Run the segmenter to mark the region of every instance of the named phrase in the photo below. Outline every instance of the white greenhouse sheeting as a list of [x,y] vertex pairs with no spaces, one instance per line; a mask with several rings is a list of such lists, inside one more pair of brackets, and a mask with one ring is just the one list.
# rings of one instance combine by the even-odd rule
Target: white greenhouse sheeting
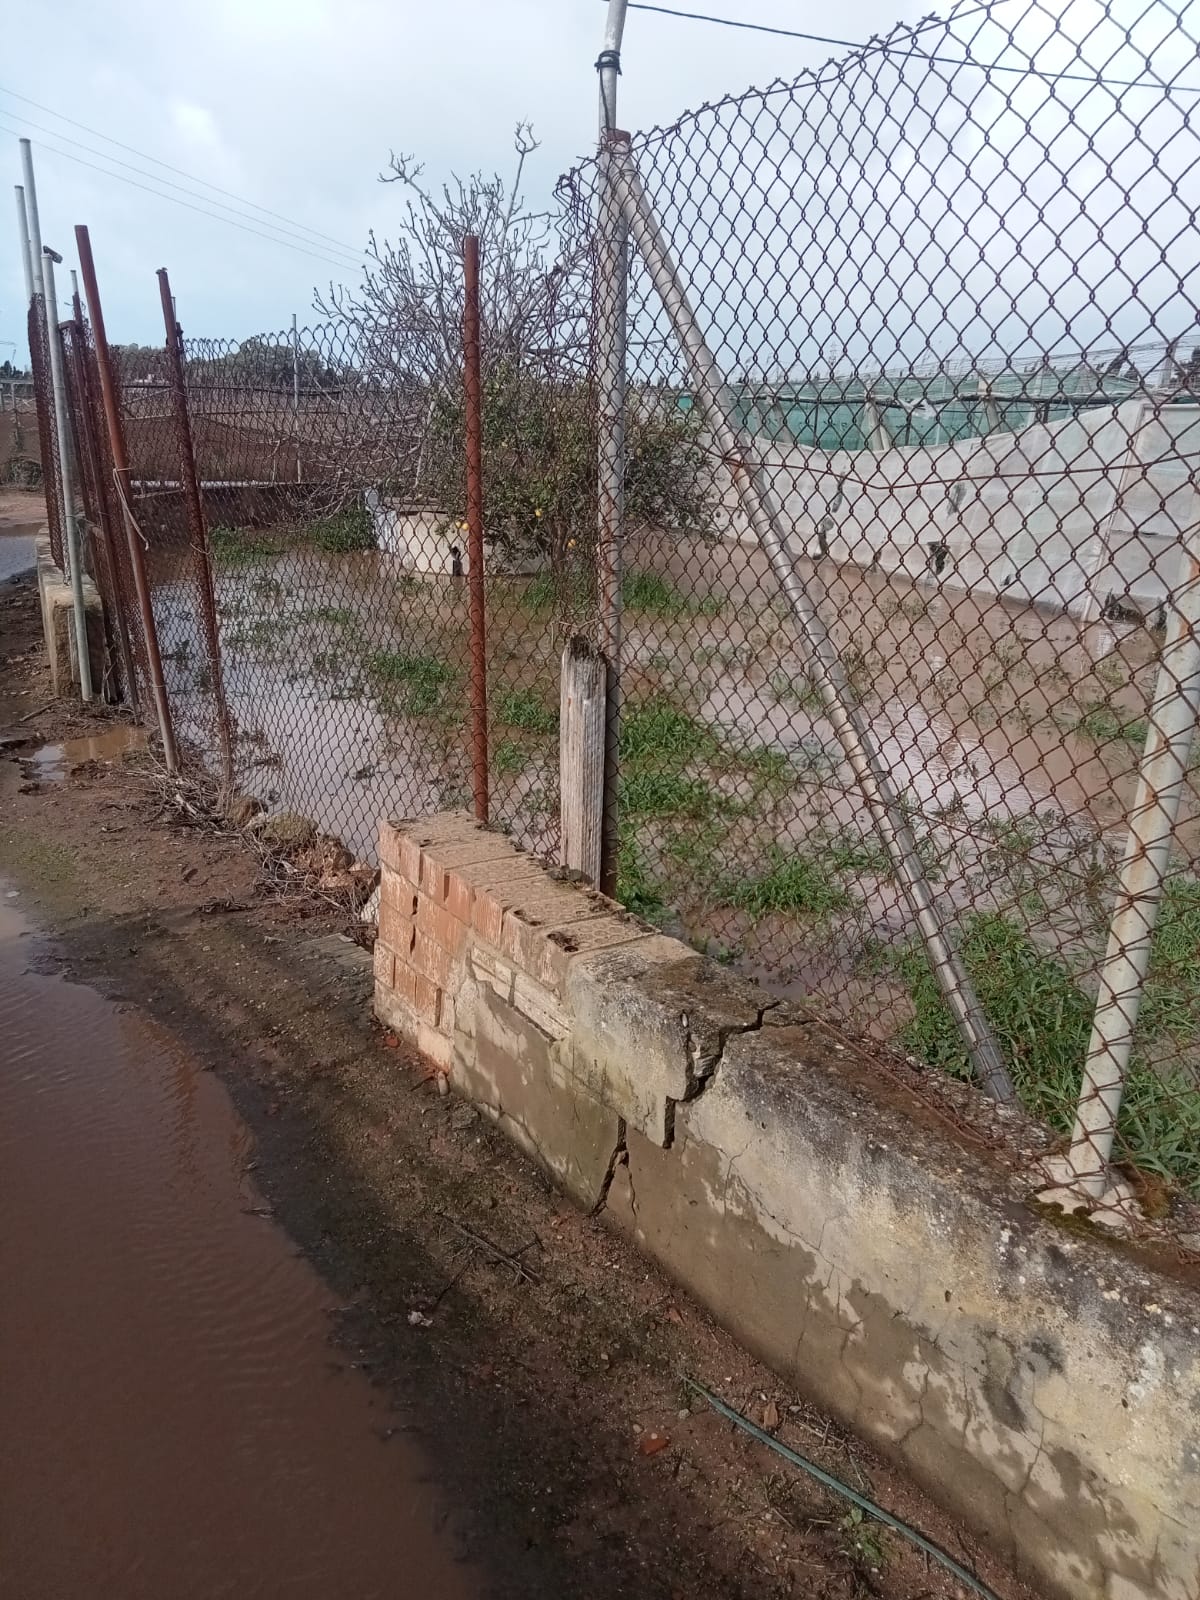
[[[1077,417],[932,447],[830,453],[802,447],[764,449],[758,454],[789,523],[795,554],[831,559],[1067,611],[1084,622],[1097,618],[1109,602],[1153,615],[1179,580],[1183,531],[1198,517],[1195,483],[1200,470],[1200,405],[1161,406],[1142,398],[1080,412]],[[738,515],[734,523],[743,539],[753,538]]]

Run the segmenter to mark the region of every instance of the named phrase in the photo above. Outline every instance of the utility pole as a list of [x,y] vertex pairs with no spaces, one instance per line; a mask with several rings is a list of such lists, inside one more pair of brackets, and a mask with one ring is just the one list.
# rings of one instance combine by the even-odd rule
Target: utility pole
[[65,551],[72,591],[81,698],[86,702],[93,698],[75,504],[71,470],[65,383],[54,288],[53,263],[63,259],[54,252],[43,249],[31,141],[20,139],[24,185],[24,211],[28,229],[30,265],[34,294],[41,296],[47,334],[57,438],[57,463],[43,463],[43,471],[57,469],[64,526]]

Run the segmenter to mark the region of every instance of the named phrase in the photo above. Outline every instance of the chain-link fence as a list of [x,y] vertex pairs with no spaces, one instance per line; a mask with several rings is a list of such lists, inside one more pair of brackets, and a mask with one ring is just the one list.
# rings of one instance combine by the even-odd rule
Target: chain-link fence
[[[518,222],[503,190],[473,189],[457,212],[410,211],[410,235],[374,252],[362,288],[332,299],[319,325],[241,341],[181,340],[169,313],[167,351],[119,350],[116,377],[129,477],[127,508],[95,396],[89,511],[117,531],[110,560],[141,687],[148,673],[123,534],[126,508],[143,551],[178,736],[266,807],[300,814],[370,859],[380,817],[470,803],[485,752],[492,821],[551,856],[560,834],[559,659],[581,633],[609,662],[604,872],[626,905],[864,1038],[886,1060],[900,1053],[1023,1103],[1098,1193],[1113,1151],[1145,1212],[1200,1189],[1200,893],[1195,766],[1200,345],[1195,215],[1186,197],[1199,176],[1193,41],[1164,0],[1140,10],[998,1],[895,33],[799,79],[726,100],[634,140],[610,131],[599,157],[561,180],[559,213]],[[463,331],[463,218],[479,233],[484,606],[472,623]],[[84,328],[78,382],[95,370]]]
[[1186,197],[1200,172],[1195,116],[1194,43],[1167,4],[1133,12],[1107,7],[962,6],[948,23],[925,22],[792,82],[726,100],[643,137],[610,136],[608,151],[569,180],[573,203],[631,241],[627,313],[601,305],[600,328],[623,320],[628,349],[626,429],[652,417],[691,427],[703,454],[695,531],[627,513],[621,660],[619,897],[870,1039],[1017,1098],[1072,1147],[1069,1167],[1099,1189],[1121,1088],[1116,1155],[1152,1210],[1163,1182],[1200,1190],[1200,901],[1192,740],[1198,701],[1195,472],[1200,462],[1200,346],[1195,214]]

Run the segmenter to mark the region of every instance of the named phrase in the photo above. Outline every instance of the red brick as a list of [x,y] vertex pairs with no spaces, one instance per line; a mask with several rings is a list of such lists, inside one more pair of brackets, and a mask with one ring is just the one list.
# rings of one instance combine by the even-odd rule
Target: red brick
[[473,897],[473,887],[462,878],[459,871],[447,871],[444,884],[445,892],[445,910],[464,924],[469,924]]
[[446,843],[437,843],[422,852],[421,887],[424,892],[439,900],[447,898],[447,874],[454,868],[498,860],[512,860],[516,851],[509,840],[501,836],[479,832],[475,837]]
[[416,922],[417,931],[443,947],[457,957],[465,941],[468,933],[468,925],[450,912],[449,905],[441,905],[421,894],[418,899]]
[[424,974],[415,970],[398,957],[395,964],[395,971],[393,993],[410,1008],[416,1020],[437,1027],[440,1011],[440,988]]
[[472,910],[472,924],[481,937],[494,944],[500,943],[504,912],[519,905],[541,899],[554,892],[555,886],[543,869],[528,861],[524,871],[489,874],[482,869],[470,869],[478,873],[475,883]]
[[409,966],[443,990],[448,986],[459,964],[458,957],[443,945],[418,932],[415,937],[412,949],[408,957]]
[[395,875],[385,872],[382,881],[378,926],[379,936],[403,957],[410,950],[415,929],[414,916],[418,897],[415,890]]
[[471,920],[475,896],[482,890],[503,884],[510,887],[510,892],[515,894],[521,885],[546,882],[546,875],[543,869],[527,856],[516,854],[508,857],[456,867],[447,871],[445,904],[447,908],[467,922]]
[[382,904],[391,905],[400,916],[414,917],[416,910],[418,891],[416,887],[394,871],[385,868],[381,875],[380,899]]
[[583,897],[565,896],[561,899],[541,899],[520,905],[505,912],[499,944],[501,951],[523,971],[532,972],[540,957],[541,947],[549,930],[583,921],[597,920],[598,914],[591,911]]
[[456,810],[425,817],[390,819],[383,822],[380,829],[380,858],[383,865],[399,872],[415,885],[419,881],[421,850],[440,841],[451,842],[472,835],[480,826],[470,812]]
[[654,937],[632,921],[623,921],[611,916],[577,922],[548,932],[541,942],[537,958],[528,969],[529,975],[561,998],[571,963],[576,957]]

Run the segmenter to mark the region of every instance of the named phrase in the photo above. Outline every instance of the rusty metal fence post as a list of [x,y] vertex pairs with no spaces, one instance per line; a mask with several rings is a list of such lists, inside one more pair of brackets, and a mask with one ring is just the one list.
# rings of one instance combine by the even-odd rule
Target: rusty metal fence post
[[86,299],[91,318],[98,371],[114,469],[113,476],[125,526],[128,552],[143,630],[151,686],[167,770],[173,772],[179,767],[171,712],[166,691],[156,625],[145,568],[141,538],[131,506],[131,482],[128,459],[114,382],[89,233],[85,225],[76,225],[75,232]]
[[479,274],[480,270],[479,238],[468,234],[464,240],[464,310],[463,319],[466,483],[470,645],[471,744],[473,801],[477,818],[486,824],[489,814],[486,636],[483,528],[482,411]]
[[115,648],[120,662],[124,693],[135,708],[138,702],[135,662],[119,582],[114,530],[95,430],[85,346],[85,328],[81,302],[78,293],[73,296],[75,316],[68,353],[68,391],[72,399],[71,412],[76,438],[85,509],[96,535],[91,541],[94,575],[103,598],[106,638]]
[[180,461],[180,478],[199,582],[202,626],[212,671],[215,717],[220,751],[225,804],[232,799],[235,778],[232,729],[223,676],[210,537],[196,465],[196,456],[188,407],[183,355],[183,335],[175,315],[167,268],[157,270],[165,332],[168,376]]
[[991,1097],[1005,1104],[1015,1100],[1014,1087],[997,1040],[966,969],[955,948],[929,883],[916,843],[870,729],[854,703],[843,664],[817,603],[804,584],[789,553],[781,510],[752,445],[739,426],[726,381],[706,343],[664,237],[645,194],[631,153],[614,151],[616,184],[630,233],[678,339],[690,379],[725,462],[734,467],[734,479],[742,507],[808,643],[820,698],[856,779],[920,929],[933,973],[959,1029],[977,1080]]

